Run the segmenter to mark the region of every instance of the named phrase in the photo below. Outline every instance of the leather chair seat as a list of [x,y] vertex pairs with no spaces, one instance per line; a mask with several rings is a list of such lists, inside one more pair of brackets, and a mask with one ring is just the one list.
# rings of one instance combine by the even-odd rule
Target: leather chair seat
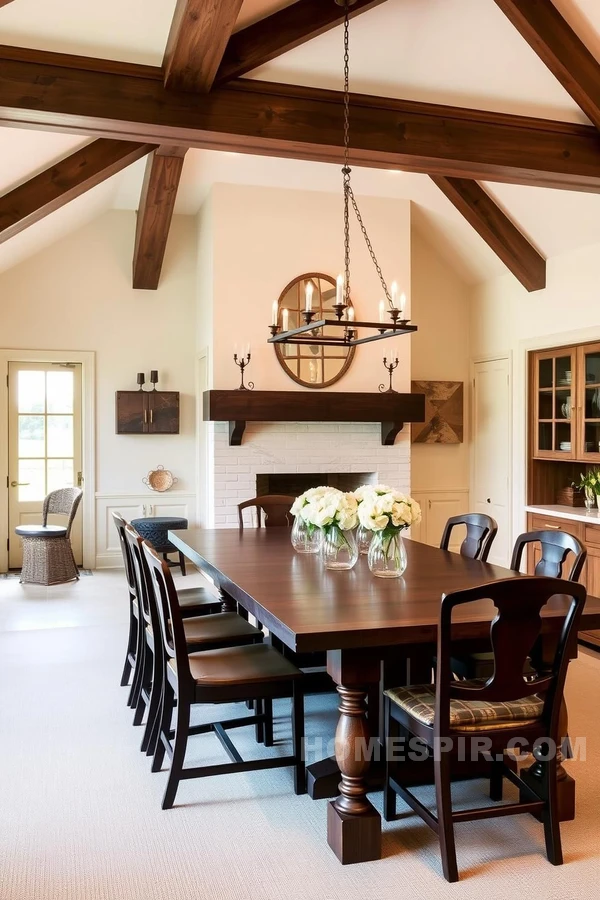
[[[197,685],[207,686],[211,685],[218,686],[259,683],[296,680],[303,677],[302,672],[269,645],[261,644],[204,651],[189,656],[190,672]],[[176,662],[171,658],[169,665],[176,673]]]
[[[195,645],[203,644],[224,644],[255,640],[262,634],[259,630],[234,612],[212,614],[196,618],[184,619],[183,624],[187,643]],[[153,638],[153,630],[151,625],[146,625],[146,632]]]
[[65,537],[67,533],[67,528],[62,526],[52,525],[20,525],[15,528],[15,533],[23,537],[41,537],[46,538],[61,537]]

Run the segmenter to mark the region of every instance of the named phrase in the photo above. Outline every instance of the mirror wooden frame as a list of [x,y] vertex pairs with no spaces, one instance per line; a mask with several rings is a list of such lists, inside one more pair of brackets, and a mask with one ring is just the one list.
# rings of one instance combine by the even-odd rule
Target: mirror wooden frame
[[[279,363],[288,377],[301,386],[313,389],[323,389],[336,383],[345,375],[353,361],[356,347],[348,347],[346,357],[340,356],[324,357],[325,347],[321,347],[321,361],[327,358],[344,361],[338,373],[332,378],[318,382],[309,382],[293,372],[289,364],[290,360],[299,357],[286,357],[284,350],[285,346],[299,346],[276,343],[274,348]],[[277,304],[278,325],[282,326],[282,319],[283,301],[294,287],[310,280],[320,279],[330,284],[335,292],[336,286],[336,280],[331,276],[321,273],[312,272],[303,274],[292,279],[280,294]],[[315,293],[313,297],[313,309],[317,310],[321,304],[321,292],[315,304]],[[317,313],[316,319],[322,317]],[[332,310],[329,317],[333,317]],[[324,378],[324,367],[322,368]]]

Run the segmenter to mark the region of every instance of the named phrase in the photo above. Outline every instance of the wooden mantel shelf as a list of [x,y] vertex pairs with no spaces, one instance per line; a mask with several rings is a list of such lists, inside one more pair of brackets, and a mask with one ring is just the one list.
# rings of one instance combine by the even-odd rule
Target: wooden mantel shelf
[[271,391],[213,390],[203,393],[204,421],[229,421],[229,445],[240,446],[247,421],[282,422],[381,422],[381,438],[384,445],[393,445],[396,437],[406,422],[423,422],[425,418],[425,399],[423,394],[397,393],[355,393],[293,391],[289,392]]

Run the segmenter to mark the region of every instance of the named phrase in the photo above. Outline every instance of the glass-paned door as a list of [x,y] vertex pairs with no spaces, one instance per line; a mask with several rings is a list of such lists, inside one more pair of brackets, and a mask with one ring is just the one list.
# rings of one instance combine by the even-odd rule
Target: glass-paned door
[[600,343],[581,346],[578,350],[579,395],[578,402],[580,413],[580,444],[578,458],[593,463],[600,461]]
[[543,458],[576,459],[575,411],[576,407],[574,395],[576,354],[574,349],[569,348],[551,352],[535,354],[534,402],[536,414],[534,441],[534,456]]
[[[24,363],[10,362],[9,369],[9,568],[20,568],[22,563],[21,541],[13,534],[16,525],[41,523],[43,499],[52,490],[82,484],[81,397],[81,364]],[[80,506],[73,528],[71,536],[76,562],[82,564],[82,519]],[[51,517],[48,524],[64,524],[64,518]]]

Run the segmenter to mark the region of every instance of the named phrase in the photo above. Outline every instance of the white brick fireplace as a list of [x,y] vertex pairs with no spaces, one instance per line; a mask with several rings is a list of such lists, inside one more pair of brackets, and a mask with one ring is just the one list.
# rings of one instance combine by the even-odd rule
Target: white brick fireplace
[[248,423],[241,446],[228,446],[228,423],[209,423],[205,424],[207,443],[207,527],[232,527],[238,524],[237,504],[256,495],[256,476],[264,474],[305,473],[373,473],[377,481],[390,484],[407,493],[410,489],[410,452],[409,425],[398,436],[394,446],[383,446],[381,442],[381,426],[375,423]]

